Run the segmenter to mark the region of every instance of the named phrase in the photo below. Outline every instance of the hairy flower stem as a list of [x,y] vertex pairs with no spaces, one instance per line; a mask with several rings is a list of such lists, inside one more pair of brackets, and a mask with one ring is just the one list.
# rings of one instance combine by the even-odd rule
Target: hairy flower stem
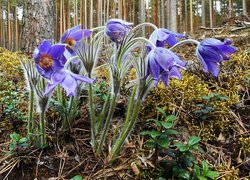
[[40,113],[40,133],[39,131],[40,135],[40,145],[39,143],[40,148],[44,148],[46,145],[46,141],[45,126],[45,110],[41,110],[43,111]]
[[168,49],[171,51],[175,48],[183,44],[191,44],[189,43],[198,45],[201,43],[199,41],[192,39],[185,39],[187,40],[183,40],[177,43],[173,46],[170,48]]
[[102,151],[103,147],[103,144],[106,139],[107,134],[110,127],[111,121],[115,107],[116,103],[117,94],[114,94],[112,98],[111,104],[108,114],[104,127],[104,128],[101,135],[99,144],[98,145],[97,150],[97,154],[100,155]]
[[62,89],[60,85],[58,85],[57,88],[57,95],[58,101],[61,106],[63,106],[63,100],[62,93]]
[[[109,156],[109,160],[110,162],[114,161],[114,160],[117,156],[120,151],[121,148],[124,142],[132,130],[136,122],[138,116],[142,101],[140,100],[135,100],[135,106],[134,103],[129,103],[133,105],[134,105],[132,116],[129,116],[128,118],[128,112],[126,119],[131,117],[131,118],[127,126],[123,128],[122,132],[120,136],[111,150],[111,152]],[[131,106],[130,108],[132,109]]]
[[63,129],[66,130],[69,128],[71,131],[71,126],[73,119],[73,117],[72,112],[74,113],[76,111],[72,111],[72,107],[73,107],[74,102],[74,98],[75,97],[71,96],[69,101],[69,105],[67,109],[66,116],[64,116],[63,121]]
[[88,86],[89,86],[88,96],[89,98],[89,105],[90,111],[91,127],[91,141],[93,149],[95,150],[97,145],[96,142],[96,124],[95,115],[94,104],[93,100],[94,101],[93,91],[93,87],[90,83]]
[[31,141],[32,138],[31,135],[32,137],[34,126],[33,112],[34,108],[34,90],[30,90],[29,97],[29,109],[28,124],[28,137]]

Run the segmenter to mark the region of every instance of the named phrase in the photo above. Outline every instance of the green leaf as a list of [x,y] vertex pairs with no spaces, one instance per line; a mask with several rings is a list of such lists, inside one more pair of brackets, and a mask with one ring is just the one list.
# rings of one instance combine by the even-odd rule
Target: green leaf
[[153,130],[153,132],[152,130],[150,134],[151,136],[151,137],[155,139],[157,137],[161,135],[162,134],[158,131]]
[[189,150],[189,147],[178,142],[174,144],[178,149],[182,152]]
[[196,166],[195,164],[194,169],[197,176],[200,176],[200,168],[197,164]]
[[205,177],[208,172],[209,170],[208,163],[207,165],[206,161],[202,161],[203,174]]
[[157,141],[158,145],[159,145],[163,148],[167,148],[170,144],[168,137],[165,135],[161,135]]
[[20,135],[14,132],[15,133],[10,134],[10,137],[12,140],[17,142],[20,138]]
[[210,96],[202,96],[202,99],[209,101],[211,98]]
[[206,177],[208,177],[212,179],[214,179],[220,175],[219,172],[215,171],[209,171],[206,173]]
[[203,176],[198,176],[198,179],[201,180],[207,180],[207,178]]
[[190,176],[188,172],[181,172],[179,175],[179,177],[181,177],[185,179],[191,179],[189,178]]
[[69,180],[82,180],[82,176],[78,175],[75,176]]
[[160,107],[156,107],[156,108],[166,119],[166,112],[161,108]]
[[188,144],[189,146],[193,146],[197,144],[197,143],[202,139],[196,136],[193,136],[189,139]]
[[171,134],[176,135],[180,133],[176,130],[166,130],[165,133],[169,135]]
[[146,147],[151,148],[155,148],[156,147],[156,143],[153,141],[150,140],[146,142],[145,145]]
[[173,124],[168,122],[161,122],[161,124],[164,128],[168,129],[173,127]]
[[170,115],[166,117],[166,121],[169,122],[171,122],[177,119],[178,118],[174,115]]
[[20,139],[19,142],[21,144],[27,142],[29,140],[25,137],[24,137]]
[[140,134],[140,135],[145,136],[146,135],[150,135],[151,133],[151,131],[142,131]]

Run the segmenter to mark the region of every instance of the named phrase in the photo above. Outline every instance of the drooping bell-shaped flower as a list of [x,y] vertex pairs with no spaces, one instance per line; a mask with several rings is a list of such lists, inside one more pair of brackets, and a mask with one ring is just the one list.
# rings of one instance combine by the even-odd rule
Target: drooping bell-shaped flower
[[57,71],[53,73],[51,80],[48,84],[44,93],[46,95],[51,93],[59,84],[65,89],[67,97],[68,96],[75,96],[76,94],[76,90],[78,85],[77,80],[78,80],[85,83],[92,84],[93,84],[95,80],[90,79],[90,78],[75,74],[69,71],[65,70],[60,70],[62,71]]
[[161,28],[154,30],[152,34],[150,35],[149,40],[153,43],[158,47],[164,47],[165,44],[169,44],[167,45],[172,46],[174,45],[178,42],[176,38],[183,38],[186,36],[183,34],[175,33],[164,28]]
[[167,49],[161,47],[157,47],[157,48],[151,50],[148,55],[148,59],[147,76],[151,74],[152,79],[157,81],[156,85],[160,80],[167,86],[169,85],[169,79],[172,78],[182,79],[182,74],[180,73],[180,69],[182,69],[186,70],[186,63],[181,60],[180,59],[180,58],[171,51]]
[[114,42],[121,43],[125,36],[126,35],[130,32],[132,24],[134,23],[130,23],[123,20],[117,19],[110,19],[106,24],[106,26],[105,31],[107,36]]
[[46,40],[42,42],[41,45],[36,48],[34,52],[33,57],[35,61],[38,72],[45,78],[47,79],[51,79],[51,75],[52,75],[54,71],[58,71],[62,69],[67,59],[64,57],[65,45],[50,45],[52,44],[48,41]]
[[223,42],[220,41],[220,40],[212,38],[208,38],[204,40],[197,46],[197,55],[201,62],[203,67],[203,71],[212,73],[213,76],[217,77],[219,74],[220,69],[219,68],[219,64],[226,60],[228,60],[230,59],[230,55],[237,51],[237,48],[229,45],[233,42],[230,40],[226,40]]

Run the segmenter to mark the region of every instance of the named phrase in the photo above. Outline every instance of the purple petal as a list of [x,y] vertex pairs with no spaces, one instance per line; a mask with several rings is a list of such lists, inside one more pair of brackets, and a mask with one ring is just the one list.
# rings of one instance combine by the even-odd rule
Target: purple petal
[[179,69],[177,68],[179,67],[174,67],[176,66],[172,67],[170,71],[169,72],[169,77],[171,78],[182,79],[182,74],[181,74]]
[[92,31],[90,30],[79,30],[73,33],[68,37],[70,37],[74,39],[76,40],[74,41],[78,41],[82,39],[83,38],[87,38],[91,35]]
[[61,43],[65,43],[66,40],[70,33],[70,31],[68,30],[64,32],[61,38],[61,42],[60,40]]
[[209,62],[207,63],[208,69],[208,71],[212,73],[215,77],[218,77],[220,69],[219,70],[219,66],[218,63],[214,62]]
[[67,96],[75,96],[77,85],[78,85],[76,81],[72,76],[71,78],[71,75],[67,73],[65,78],[61,84],[64,89],[65,89]]
[[74,79],[90,84],[92,84],[96,81],[94,80],[93,80],[87,77],[75,74],[70,72],[70,74]]
[[164,86],[169,86],[169,77],[168,72],[163,72],[161,75],[161,81],[166,85]]
[[206,61],[221,62],[223,61],[223,58],[221,53],[215,48],[200,46],[199,45],[198,50],[200,54],[204,59]]
[[174,46],[178,41],[176,39],[173,35],[169,34],[168,38],[164,41],[170,46]]
[[51,78],[52,73],[53,75],[53,69],[52,68],[46,69],[46,70],[42,68],[38,65],[36,65],[37,70],[39,74],[45,78],[50,80]]
[[168,50],[160,47],[157,47],[159,48],[153,50],[154,54],[154,57],[159,65],[166,71],[169,71],[169,68],[173,66],[174,62],[174,58],[169,54]]
[[156,80],[159,78],[160,70],[160,68],[158,64],[157,65],[155,58],[154,60],[154,55],[153,51],[151,51],[148,56],[149,59],[148,60],[149,68],[148,66],[149,70],[149,71],[153,79]]
[[206,72],[208,72],[208,67],[205,61],[199,52],[197,52],[197,55],[201,62],[203,67],[203,71]]
[[47,95],[52,93],[52,92],[56,87],[58,84],[56,84],[48,83],[46,87],[45,92],[44,91],[43,95]]
[[65,50],[66,46],[64,45],[55,45],[53,46],[52,46],[48,54],[51,55],[52,58],[55,59],[60,59],[62,56]]
[[39,53],[43,54],[47,54],[49,51],[51,47],[51,43],[47,40],[45,40],[45,42],[44,40],[38,48],[39,52]]

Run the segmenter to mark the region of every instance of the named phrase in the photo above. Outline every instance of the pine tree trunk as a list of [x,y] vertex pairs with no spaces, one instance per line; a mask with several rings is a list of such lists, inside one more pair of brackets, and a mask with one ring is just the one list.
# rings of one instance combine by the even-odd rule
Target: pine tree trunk
[[233,2],[233,0],[229,0],[229,17],[233,17],[234,15]]
[[32,53],[37,46],[45,39],[47,39],[51,41],[53,41],[54,35],[54,1],[34,0],[25,0],[24,2],[23,17],[23,26],[21,40],[21,50],[24,52],[28,53]]
[[7,41],[8,45],[7,46],[10,51],[12,48],[12,41],[11,26],[11,20],[10,15],[11,17],[11,13],[10,10],[11,12],[10,7],[10,1],[8,1],[8,6],[7,4],[8,12],[7,10],[8,14],[8,23],[7,21],[8,27],[8,40]]
[[[141,5],[140,3],[141,11],[140,23],[144,23],[145,21],[145,2],[146,1],[142,0],[140,1]],[[144,38],[145,34],[145,27],[142,27],[142,35]]]
[[165,27],[165,0],[161,0],[161,26],[164,27]]
[[4,32],[4,25],[3,12],[2,3],[0,0],[0,38],[1,36],[0,41],[0,46],[3,47],[4,47],[4,37],[5,39]]
[[185,10],[185,30],[187,33],[188,29],[188,12],[187,8],[188,4],[187,6],[187,0],[185,0],[185,6],[184,4]]
[[154,22],[157,27],[159,26],[159,22],[158,11],[158,0],[154,0]]
[[205,0],[202,0],[202,26],[206,27],[204,26],[206,26],[206,21],[205,8]]
[[193,2],[194,1],[190,0],[190,33],[193,34]]
[[209,0],[209,5],[210,11],[209,15],[210,13],[210,26],[212,29],[213,25],[213,10],[214,12],[213,4],[213,0]]

